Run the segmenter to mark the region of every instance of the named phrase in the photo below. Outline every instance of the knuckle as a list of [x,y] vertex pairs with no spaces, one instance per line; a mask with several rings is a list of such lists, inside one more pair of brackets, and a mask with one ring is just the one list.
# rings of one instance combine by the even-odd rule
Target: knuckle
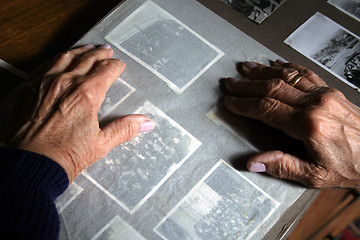
[[332,108],[333,107],[337,105],[338,99],[338,95],[340,94],[338,90],[331,88],[326,88],[320,93],[315,96],[315,105],[316,105],[321,108],[326,109]]
[[[64,73],[62,73],[57,76],[56,77],[54,81],[52,81],[52,85],[51,83],[51,80],[49,76],[46,82],[49,84],[50,83],[51,85],[50,89],[52,95],[55,96],[61,94],[66,91],[66,89],[70,86],[73,81],[75,77],[72,73],[68,72]],[[46,85],[41,85],[46,88],[47,83]]]
[[288,171],[288,169],[286,165],[281,161],[275,168],[275,173],[278,178],[286,179],[289,178]]
[[261,119],[267,118],[269,116],[278,109],[280,104],[279,100],[273,99],[274,98],[265,97],[260,100],[260,107],[259,105],[260,115]]
[[342,105],[343,97],[346,98],[339,90],[331,88],[323,88],[321,92],[311,97],[312,98],[310,101],[311,103],[307,109],[305,109],[302,115],[304,120],[305,126],[307,126],[307,134],[311,137],[318,137],[327,133],[329,128],[329,124],[331,121],[331,117],[337,114],[341,114],[343,108]]
[[79,57],[79,62],[85,62],[87,64],[92,64],[96,62],[97,58],[97,52],[93,51],[92,51],[89,52],[84,54]]
[[294,69],[285,68],[281,70],[280,75],[281,73],[281,78],[285,80],[284,81],[288,82],[296,76],[299,72],[295,69]]
[[319,139],[319,137],[324,133],[324,129],[326,130],[328,121],[327,123],[326,117],[322,111],[317,109],[304,113],[304,121],[305,122],[304,126],[306,127],[305,130],[307,130],[303,133],[310,139]]
[[114,75],[119,75],[119,71],[122,67],[124,63],[118,59],[105,59],[101,61],[100,60],[99,64],[104,67],[110,72]]
[[264,82],[264,90],[266,95],[273,96],[277,93],[281,91],[285,86],[286,83],[283,80],[279,79],[271,79]]
[[55,82],[56,83],[67,83],[76,77],[75,76],[73,73],[69,72],[65,72],[60,74],[56,77]]
[[65,61],[69,59],[70,58],[74,57],[74,55],[71,51],[68,51],[58,54],[57,58],[56,56],[56,61],[59,62]]
[[345,95],[339,90],[334,88],[329,88],[329,92],[335,96],[333,97],[337,96],[335,97],[340,97],[342,99],[346,99]]
[[78,89],[78,94],[80,98],[88,104],[92,106],[97,105],[98,101],[97,95],[97,91],[95,87],[90,85],[85,82],[86,83],[81,84],[79,88]]
[[300,71],[302,75],[308,78],[312,78],[317,77],[319,76],[314,72],[306,68],[302,68]]

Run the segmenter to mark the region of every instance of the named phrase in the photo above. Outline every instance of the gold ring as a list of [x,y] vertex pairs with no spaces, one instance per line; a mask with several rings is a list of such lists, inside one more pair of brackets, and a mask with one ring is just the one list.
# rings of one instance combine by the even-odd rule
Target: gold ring
[[294,86],[301,80],[304,76],[300,74],[297,74],[289,83],[289,85]]

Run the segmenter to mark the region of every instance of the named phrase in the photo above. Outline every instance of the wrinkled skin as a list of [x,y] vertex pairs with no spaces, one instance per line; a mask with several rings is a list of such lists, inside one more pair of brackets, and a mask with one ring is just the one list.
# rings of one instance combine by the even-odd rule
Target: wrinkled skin
[[117,59],[111,59],[113,52],[108,44],[97,48],[92,45],[87,45],[79,48],[73,49],[57,56],[54,60],[40,67],[34,73],[30,80],[25,83],[0,104],[2,112],[9,111],[10,116],[0,130],[0,145],[24,149],[45,155],[61,165],[66,170],[70,184],[80,172],[93,163],[102,158],[114,147],[131,139],[138,134],[143,124],[147,125],[147,130],[153,126],[149,118],[143,115],[126,115],[100,129],[97,114],[108,90],[114,81],[118,78],[125,68],[125,63]]
[[[304,143],[307,153],[305,158],[301,158],[276,150],[257,154],[247,161],[247,166],[250,171],[257,172],[265,172],[275,177],[298,181],[308,186],[318,188],[329,188],[336,187],[360,189],[360,112],[358,108],[348,101],[340,91],[330,87],[315,73],[299,65],[292,63],[287,63],[277,60],[272,67],[252,62],[245,62],[242,66],[242,71],[248,78],[240,80],[232,78],[224,80],[228,95],[224,100],[225,107],[235,114],[259,120],[273,127],[281,130],[290,136]],[[288,84],[299,72],[304,76],[294,87]]]

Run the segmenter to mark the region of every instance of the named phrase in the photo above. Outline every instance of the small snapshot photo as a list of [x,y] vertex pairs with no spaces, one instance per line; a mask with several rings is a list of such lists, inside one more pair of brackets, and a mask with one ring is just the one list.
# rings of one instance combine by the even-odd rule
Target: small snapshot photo
[[360,91],[360,41],[358,36],[352,33],[327,17],[320,13],[316,13],[287,38],[284,42],[293,48],[318,64],[333,74],[352,87]]
[[228,4],[229,4],[245,15],[250,19],[255,22],[259,24],[261,23],[275,11],[285,0],[228,0]]
[[91,240],[105,239],[109,240],[113,239],[113,240],[117,239],[140,240],[147,240],[131,226],[120,217],[120,216],[116,215],[113,219],[102,228],[96,235],[91,238]]
[[98,113],[99,119],[100,119],[107,115],[112,110],[130,96],[135,90],[133,87],[123,80],[119,78],[112,84],[112,85],[108,91],[107,92],[104,100]]
[[64,194],[60,195],[55,202],[57,210],[58,208],[59,213],[61,213],[81,194],[84,189],[75,182],[73,182],[67,189]]
[[103,159],[90,166],[86,171],[89,176],[101,186],[102,190],[118,203],[124,209],[131,214],[135,213],[168,178],[198,149],[202,143],[198,140],[159,109],[147,101],[134,113],[144,114],[150,117],[156,124],[155,129],[149,132],[137,135],[134,139],[115,148]]
[[[163,239],[170,240],[197,239],[195,240],[230,239],[260,239],[257,233],[267,219],[269,219],[274,212],[278,208],[279,203],[244,176],[221,159],[204,177],[169,213],[153,230]],[[258,210],[261,205],[261,211]]]
[[194,81],[223,56],[223,52],[173,16],[151,1],[147,1],[130,15],[104,38],[156,75],[168,85],[176,93],[180,94],[191,85]]
[[358,21],[360,21],[360,0],[328,0],[328,3],[332,5],[340,10],[354,18]]

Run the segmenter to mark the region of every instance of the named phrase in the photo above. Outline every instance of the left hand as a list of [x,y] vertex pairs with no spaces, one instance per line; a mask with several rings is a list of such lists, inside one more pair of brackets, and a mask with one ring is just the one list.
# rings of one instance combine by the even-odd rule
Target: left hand
[[[272,176],[294,180],[311,187],[321,188],[338,187],[360,189],[360,110],[347,100],[341,92],[328,86],[318,75],[306,68],[294,63],[285,63],[278,61],[271,67],[253,62],[245,62],[242,67],[242,71],[248,78],[240,80],[228,78],[224,84],[230,96],[225,98],[224,105],[232,112],[239,115],[256,119],[282,131],[294,138],[303,142],[306,149],[306,157],[295,156],[285,152],[275,150],[258,154],[248,160],[247,166],[250,171],[257,172],[266,172]],[[298,74],[302,75],[299,82],[292,86],[290,84]]]
[[13,94],[15,101],[9,106],[10,102],[3,102],[2,107],[10,109],[10,115],[6,123],[0,127],[0,145],[20,148],[42,154],[50,158],[62,166],[66,172],[71,183],[78,174],[93,163],[102,158],[114,147],[131,139],[142,131],[151,130],[154,126],[153,122],[145,115],[127,115],[116,120],[104,127],[100,128],[97,114],[108,90],[114,81],[118,78],[125,68],[125,63],[117,59],[111,58],[113,51],[108,44],[97,48],[91,45],[73,49],[60,55],[40,69],[29,81],[24,84]]

